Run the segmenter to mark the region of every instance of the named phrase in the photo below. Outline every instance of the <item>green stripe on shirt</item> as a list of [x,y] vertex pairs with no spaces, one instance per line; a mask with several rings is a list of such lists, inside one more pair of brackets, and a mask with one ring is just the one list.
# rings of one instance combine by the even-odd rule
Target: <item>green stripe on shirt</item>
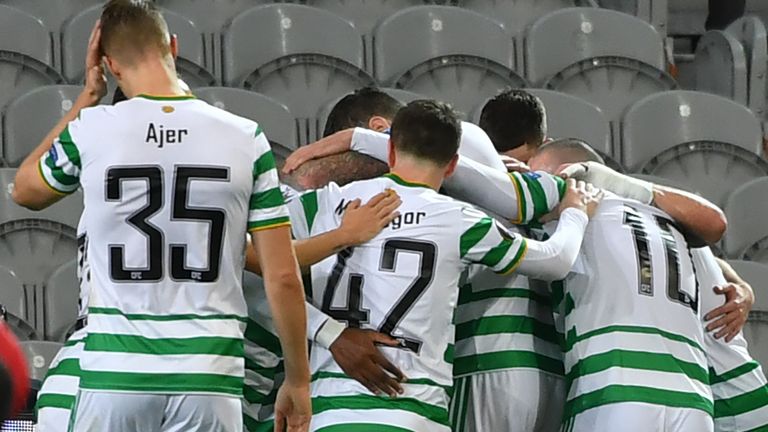
[[317,191],[314,190],[309,192],[305,193],[300,196],[300,201],[302,205],[307,225],[307,230],[308,234],[311,233],[312,229],[316,216],[318,212],[318,206]]
[[450,426],[448,410],[441,407],[422,402],[416,399],[400,397],[394,399],[387,396],[380,397],[367,395],[354,395],[352,396],[322,396],[312,398],[313,414],[319,414],[327,411],[336,410],[371,410],[375,409],[407,411],[423,417],[436,423],[446,426]]
[[267,228],[290,224],[290,220],[288,216],[284,216],[280,217],[274,218],[258,221],[253,221],[248,223],[248,229],[249,231],[265,229]]
[[706,398],[696,393],[681,392],[640,386],[616,385],[610,385],[595,391],[583,394],[566,402],[563,418],[565,419],[575,416],[589,409],[615,403],[630,402],[637,402],[676,408],[683,408],[698,409],[712,416],[713,410],[713,403]]
[[214,337],[168,338],[162,338],[154,339],[141,336],[94,333],[89,333],[86,339],[85,351],[148,354],[161,356],[168,355],[214,355],[234,357],[244,357],[243,340],[238,338]]
[[721,383],[726,382],[733,379],[748,373],[760,367],[759,363],[755,361],[751,361],[738,367],[719,375],[711,368],[709,369],[710,375],[710,383],[713,385]]
[[254,162],[253,169],[253,179],[255,180],[261,175],[273,169],[277,169],[276,168],[275,160],[271,149],[263,154]]
[[83,370],[80,383],[80,387],[84,389],[99,390],[128,391],[153,392],[161,394],[178,393],[222,393],[240,397],[243,390],[243,377],[217,374],[193,373],[144,373],[122,372],[103,372]]
[[746,413],[768,405],[768,387],[764,386],[749,392],[727,399],[716,400],[714,404],[715,417],[717,418],[741,415]]
[[484,257],[480,261],[480,263],[488,267],[493,267],[497,265],[504,257],[512,246],[513,246],[514,242],[508,239],[503,239],[501,243],[488,251]]
[[549,213],[548,202],[546,194],[541,184],[538,179],[526,174],[522,174],[521,177],[525,183],[530,194],[534,209],[534,215],[532,216],[532,220],[538,220],[538,218],[548,213]]
[[275,187],[266,191],[253,193],[250,198],[249,208],[251,211],[256,210],[268,209],[280,206],[285,204],[283,195],[279,187]]
[[116,308],[89,307],[88,312],[89,316],[96,315],[117,315],[122,316],[131,321],[176,321],[199,320],[236,320],[242,322],[247,322],[249,318],[233,314],[211,314],[207,315],[193,314],[167,314],[163,315],[147,314],[139,314],[125,313]]
[[460,257],[464,257],[469,252],[471,248],[478,244],[487,234],[493,225],[494,223],[493,218],[485,217],[471,227],[460,236]]
[[277,357],[282,357],[282,351],[280,342],[277,336],[267,330],[257,322],[249,319],[245,333],[245,339],[253,343],[275,355]]
[[552,300],[548,297],[526,288],[497,288],[480,290],[476,292],[472,291],[471,286],[467,286],[460,289],[458,304],[463,305],[479,301],[506,298],[525,298],[531,300],[544,306],[551,306]]
[[687,344],[704,353],[703,348],[695,341],[686,337],[653,327],[633,326],[621,325],[613,325],[590,331],[578,336],[574,328],[568,331],[566,342],[566,351],[570,351],[576,343],[598,336],[611,333],[627,333],[652,334],[660,336],[673,341]]
[[554,344],[558,344],[558,338],[556,328],[550,324],[546,324],[526,316],[516,316],[503,315],[484,317],[462,323],[456,325],[456,340],[459,341],[478,336],[501,334],[529,334]]
[[562,361],[529,351],[510,350],[456,357],[453,370],[454,376],[459,376],[467,374],[485,372],[508,369],[521,368],[537,369],[555,374],[560,376],[564,375],[564,367]]
[[643,370],[658,372],[685,374],[690,379],[709,385],[709,376],[707,370],[695,363],[683,361],[669,354],[632,351],[617,349],[586,357],[580,360],[573,366],[567,374],[567,378],[572,381],[585,376],[597,373],[613,368],[621,368]]

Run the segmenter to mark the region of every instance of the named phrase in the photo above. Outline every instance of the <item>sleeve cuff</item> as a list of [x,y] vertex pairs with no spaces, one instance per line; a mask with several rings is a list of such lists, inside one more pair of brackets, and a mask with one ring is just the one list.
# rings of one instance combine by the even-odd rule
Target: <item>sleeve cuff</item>
[[332,318],[328,318],[324,324],[320,328],[317,332],[314,338],[315,342],[326,349],[330,349],[331,346],[346,328],[346,325]]

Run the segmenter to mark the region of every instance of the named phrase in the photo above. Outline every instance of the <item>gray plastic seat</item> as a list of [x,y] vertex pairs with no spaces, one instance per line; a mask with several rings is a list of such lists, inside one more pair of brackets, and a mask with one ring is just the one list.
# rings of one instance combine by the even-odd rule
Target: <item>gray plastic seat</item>
[[730,100],[712,94],[688,91],[674,91],[649,96],[639,101],[630,108],[624,117],[621,131],[623,162],[629,170],[669,178],[687,186],[688,190],[695,191],[721,206],[730,192],[750,180],[768,174],[768,163],[759,156],[762,145],[762,135],[761,124],[749,109]]
[[[290,4],[274,4],[254,8],[246,11],[234,18],[224,34],[224,78],[228,85],[242,87],[271,97],[285,104],[299,121],[306,132],[302,132],[302,144],[306,137],[314,136],[315,117],[318,110],[327,99],[347,93],[359,87],[373,84],[373,79],[364,70],[364,54],[362,38],[351,23],[327,11],[302,5]],[[271,41],[268,43],[255,43],[258,41]]]
[[[324,132],[328,117],[335,106],[345,95],[334,98],[323,105],[318,113],[317,120],[317,129],[318,134],[314,139],[321,139]],[[412,92],[406,90],[389,88],[381,88],[379,89],[404,104],[406,104],[412,101],[426,98],[425,96]]]
[[421,5],[431,2],[424,0],[306,0],[306,4],[329,11],[346,19],[353,23],[358,30],[364,35],[370,34],[378,22],[398,11],[413,6]]
[[668,28],[669,34],[686,36],[703,34],[705,31],[705,24],[708,13],[708,0],[671,0],[669,3],[669,24]]
[[722,31],[712,30],[704,34],[699,41],[693,63],[695,75],[695,90],[716,94],[733,100],[744,105],[748,104],[747,61],[743,46],[733,35]]
[[62,77],[53,67],[53,53],[50,34],[40,20],[18,9],[0,4],[0,112],[12,100],[22,94],[39,86],[59,83],[63,81]]
[[519,34],[539,18],[551,12],[561,9],[577,6],[577,1],[573,0],[458,0],[456,5],[477,12],[501,22],[513,34]]
[[639,179],[648,181],[655,184],[671,187],[687,191],[687,186],[680,182],[667,178],[646,174],[633,173],[631,176]]
[[[29,153],[37,147],[48,132],[72,107],[82,89],[82,86],[68,85],[55,85],[40,87],[29,92],[12,101],[7,107],[4,119],[4,148],[3,157],[6,163],[11,166],[18,166]],[[34,122],[29,121],[34,118]]]
[[190,19],[202,31],[206,33],[219,33],[233,17],[242,12],[257,5],[262,4],[272,3],[272,0],[156,0],[156,3],[166,9],[182,15]]
[[475,107],[506,87],[525,87],[528,83],[514,71],[516,67],[514,43],[511,36],[498,22],[474,12],[446,6],[421,6],[402,10],[382,21],[374,31],[373,44],[376,77],[385,85],[408,90],[451,103],[459,110],[468,113]]
[[668,8],[668,0],[598,0],[599,6],[601,7],[615,10],[632,15],[651,23],[658,32],[664,37],[667,32]]
[[82,201],[82,194],[79,190],[70,196],[62,198],[60,201],[48,208],[40,211],[34,211],[26,209],[15,204],[12,199],[11,194],[16,173],[16,169],[10,168],[0,168],[0,225],[10,222],[16,221],[33,220],[38,219],[52,221],[70,227],[76,227],[79,221],[83,206]]
[[195,89],[195,96],[215,106],[240,116],[248,118],[257,122],[261,125],[271,143],[277,145],[290,152],[298,148],[296,120],[285,105],[269,97],[242,89],[219,87],[209,87]]
[[43,293],[42,310],[42,315],[44,322],[44,332],[46,339],[55,340],[64,340],[66,334],[72,323],[76,321],[78,317],[80,285],[77,275],[77,261],[73,260],[57,268],[46,282]]
[[23,285],[12,270],[5,267],[0,266],[0,303],[8,313],[25,320],[29,318],[27,294]]
[[20,346],[26,355],[31,379],[42,381],[47,373],[49,366],[63,345],[62,343],[47,341],[23,341]]
[[748,342],[750,354],[760,363],[764,365],[768,364],[768,282],[768,265],[746,261],[729,261],[738,274],[744,278],[752,287],[755,293],[755,303],[743,331],[744,335]]
[[[178,74],[191,88],[214,85],[216,80],[212,73],[206,69],[208,62],[204,34],[187,18],[170,10],[163,10],[163,15],[167,23],[170,32],[177,35],[179,40],[179,50],[176,65]],[[63,74],[70,83],[81,83],[84,78],[84,65],[87,47],[87,42],[94,23],[100,16],[102,11],[102,5],[96,5],[72,17],[64,26],[62,32]]]
[[765,217],[768,212],[768,177],[763,177],[749,182],[736,189],[727,199],[724,208],[729,224],[724,240],[724,250],[728,257],[741,259],[747,254],[761,258],[759,261],[768,262],[768,226],[765,222]]
[[752,286],[755,293],[755,302],[752,310],[768,312],[768,265],[761,263],[751,261],[737,260],[728,260],[728,262],[741,277]]
[[637,18],[612,10],[593,8],[570,8],[551,13],[534,23],[526,34],[524,45],[524,54],[526,61],[526,76],[531,82],[540,84],[546,88],[577,96],[601,108],[609,121],[618,121],[626,108],[634,101],[653,93],[677,88],[677,84],[665,70],[663,40],[650,24]]
[[748,16],[735,21],[725,31],[732,35],[740,42],[745,54],[747,66],[747,92],[748,106],[760,117],[766,117],[766,99],[768,95],[766,82],[768,71],[768,34],[765,23],[759,18],[754,16]]

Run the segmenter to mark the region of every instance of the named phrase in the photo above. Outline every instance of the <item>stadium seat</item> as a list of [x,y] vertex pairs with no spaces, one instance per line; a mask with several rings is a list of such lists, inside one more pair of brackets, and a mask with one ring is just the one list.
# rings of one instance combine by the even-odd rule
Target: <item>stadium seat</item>
[[0,112],[12,100],[24,93],[41,85],[56,84],[63,82],[62,76],[53,68],[53,53],[50,34],[40,20],[18,9],[0,4]]
[[635,16],[648,22],[663,36],[667,34],[668,6],[668,0],[598,0],[599,6],[601,7],[615,10]]
[[768,71],[768,34],[766,26],[762,20],[754,16],[748,16],[735,21],[725,31],[734,36],[740,42],[745,54],[747,66],[747,92],[748,106],[760,117],[766,117],[766,99],[768,95],[766,82]]
[[434,3],[427,0],[306,0],[306,4],[329,11],[346,19],[353,23],[360,33],[365,36],[370,34],[378,22],[398,11],[413,6],[422,5],[426,3]]
[[639,179],[648,181],[655,184],[686,190],[687,186],[682,183],[668,178],[660,177],[652,175],[644,174],[633,173],[631,176]]
[[762,252],[760,261],[768,263],[768,226],[765,222],[765,216],[768,212],[768,177],[762,177],[749,182],[736,189],[727,199],[724,208],[729,224],[723,243],[725,252],[729,258],[744,259],[745,254],[756,256]]
[[759,156],[763,142],[761,124],[749,109],[732,101],[712,94],[688,91],[673,91],[649,96],[639,101],[630,108],[624,117],[622,127],[622,152],[624,165],[630,170],[672,179],[718,204],[722,205],[730,192],[747,181],[768,174],[768,163]]
[[[68,85],[55,85],[36,88],[14,100],[7,106],[4,121],[4,142],[3,157],[6,163],[11,166],[18,166],[29,153],[37,147],[48,132],[72,107],[82,89],[82,86]],[[34,118],[34,122],[29,121]]]
[[[291,152],[298,148],[297,133],[298,126],[295,119],[288,109],[281,103],[269,97],[242,89],[219,87],[209,87],[195,89],[195,96],[217,107],[258,122],[262,127],[276,152]],[[279,145],[282,149],[275,148],[275,145]]]
[[649,94],[676,88],[677,84],[665,71],[663,40],[651,25],[637,18],[612,10],[593,8],[570,8],[554,12],[542,18],[532,25],[525,37],[524,52],[526,63],[526,76],[531,82],[540,84],[546,88],[577,96],[600,107],[610,121],[618,121],[628,105]]
[[[254,8],[246,11],[234,18],[224,34],[224,78],[228,85],[241,87],[267,95],[285,104],[307,132],[301,134],[302,143],[306,142],[305,138],[314,136],[315,118],[320,107],[330,98],[345,94],[359,87],[373,84],[373,79],[364,70],[364,54],[362,38],[351,23],[329,12],[303,5],[289,4],[274,4]],[[254,41],[270,41],[270,43],[254,43]]]
[[[330,113],[339,100],[347,95],[344,95],[334,98],[323,105],[318,113],[317,120],[317,135],[314,139],[319,139],[323,137],[324,132],[327,120]],[[425,96],[412,92],[406,90],[390,88],[379,88],[384,92],[401,102],[401,103],[406,104],[412,101],[426,98]]]
[[520,34],[528,26],[539,18],[549,13],[560,9],[578,6],[577,0],[458,0],[456,5],[477,12],[499,21],[514,35]]
[[[179,40],[179,51],[176,63],[179,76],[191,87],[208,86],[216,84],[216,80],[211,72],[207,70],[206,48],[203,35],[191,21],[183,16],[171,11],[164,10],[163,15],[168,24],[170,32],[177,35]],[[84,65],[88,39],[94,23],[100,16],[102,9],[102,5],[96,5],[72,17],[64,26],[62,32],[63,72],[69,83],[80,84],[84,78]]]
[[4,307],[6,312],[25,320],[29,318],[27,295],[22,282],[18,279],[13,271],[5,267],[0,266],[0,304]]
[[42,211],[34,212],[23,208],[13,203],[11,196],[12,187],[16,170],[5,168],[0,170],[0,263],[10,268],[25,285],[41,288],[52,272],[63,264],[75,258],[76,250],[76,228],[82,209],[82,195],[79,191]]
[[41,381],[45,378],[49,366],[56,355],[63,345],[61,343],[48,341],[23,341],[21,344],[22,349],[26,355],[31,379]]
[[705,31],[705,24],[708,12],[708,0],[671,0],[669,3],[669,22],[668,31],[670,35],[677,35],[686,36],[703,34]]
[[491,19],[477,13],[447,6],[419,6],[400,11],[381,22],[374,32],[373,41],[376,78],[386,85],[407,90],[452,103],[458,110],[468,114],[477,106],[506,87],[525,87],[528,83],[514,71],[516,66],[514,45],[510,36],[501,25]]
[[748,342],[750,354],[760,363],[765,367],[768,363],[768,265],[746,261],[729,261],[729,263],[743,279],[750,283],[755,293],[755,303],[753,307],[743,331],[744,335]]
[[79,281],[77,275],[77,261],[73,260],[66,263],[54,271],[50,277],[45,283],[43,294],[42,311],[45,338],[49,340],[65,340],[66,334],[72,323],[78,319],[79,290]]
[[733,100],[743,105],[747,105],[748,84],[747,79],[747,60],[743,47],[736,37],[723,31],[713,30],[704,34],[699,41],[693,63],[693,68],[695,72],[695,90],[716,94]]

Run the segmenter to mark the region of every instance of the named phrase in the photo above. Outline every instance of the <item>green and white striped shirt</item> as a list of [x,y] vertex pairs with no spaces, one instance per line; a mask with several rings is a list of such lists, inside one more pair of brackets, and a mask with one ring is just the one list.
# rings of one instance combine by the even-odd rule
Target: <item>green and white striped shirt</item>
[[248,319],[241,287],[246,232],[289,225],[288,215],[278,183],[274,160],[267,140],[258,125],[190,97],[160,97],[140,96],[114,106],[103,106],[82,110],[80,117],[69,125],[38,164],[48,186],[64,195],[83,187],[87,211],[84,216],[89,238],[88,247],[92,288],[88,306],[88,332],[81,364],[81,387],[88,390],[166,393],[206,393],[238,396],[242,395],[244,362],[243,334]]

